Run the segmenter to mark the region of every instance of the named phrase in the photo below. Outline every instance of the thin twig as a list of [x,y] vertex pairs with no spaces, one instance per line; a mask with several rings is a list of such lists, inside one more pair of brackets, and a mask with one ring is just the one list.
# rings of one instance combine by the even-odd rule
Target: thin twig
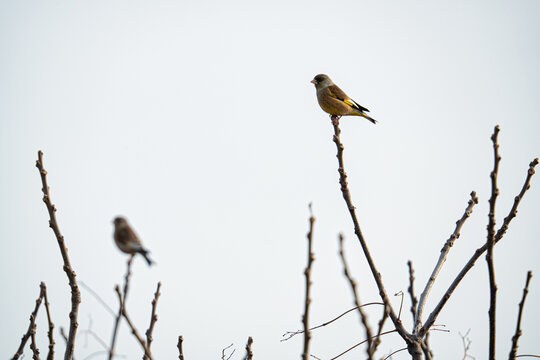
[[178,338],[178,342],[177,346],[179,353],[179,360],[184,360],[183,349],[183,336],[179,336]]
[[516,354],[518,347],[518,340],[522,333],[521,327],[521,323],[522,315],[526,298],[528,291],[529,284],[532,277],[532,272],[528,270],[525,286],[523,292],[522,298],[518,308],[518,313],[516,329],[514,336],[512,338],[512,345],[511,350],[509,356],[509,360],[513,360],[516,358]]
[[415,319],[415,334],[420,329],[421,325],[423,311],[429,294],[438,275],[448,255],[450,250],[454,243],[460,236],[460,232],[463,225],[472,212],[474,205],[478,203],[478,199],[475,192],[473,190],[470,195],[470,199],[466,208],[462,216],[456,223],[455,229],[441,250],[441,253],[430,277],[427,282],[423,292],[421,294],[417,309],[417,315]]
[[[367,342],[367,339],[361,342],[354,345],[338,355],[330,359],[330,360],[334,360],[340,357],[348,352],[361,345]],[[398,331],[395,329],[393,330],[387,331],[380,334],[380,335],[384,335],[392,333]]]
[[233,349],[230,355],[226,358],[226,356],[225,351],[230,348],[234,345],[232,342],[231,344],[223,349],[222,350],[222,360],[229,360],[232,356],[234,353],[236,349]]
[[490,289],[490,305],[488,313],[489,315],[489,355],[488,359],[493,360],[495,359],[495,347],[496,325],[496,300],[497,286],[495,280],[495,274],[493,256],[493,248],[495,244],[495,216],[496,200],[499,193],[497,186],[498,169],[501,158],[498,152],[499,147],[498,140],[498,134],[500,130],[499,126],[497,125],[491,138],[493,143],[494,159],[494,166],[490,175],[491,181],[491,196],[489,202],[489,208],[487,232],[487,245],[488,243],[486,258]]
[[48,172],[44,169],[43,162],[43,155],[42,151],[38,151],[38,159],[36,162],[36,166],[40,173],[42,184],[43,200],[46,205],[50,218],[49,225],[55,234],[63,260],[64,265],[63,268],[68,278],[70,289],[71,287],[71,311],[69,315],[70,321],[70,325],[68,339],[64,359],[69,360],[73,359],[74,346],[78,324],[77,322],[79,305],[81,301],[80,292],[76,280],[76,274],[71,266],[64,240],[59,228],[56,217],[56,208],[51,200],[46,176]]
[[49,342],[47,360],[53,360],[54,358],[54,348],[55,342],[53,336],[54,325],[51,319],[51,318],[48,299],[46,290],[46,286],[44,282],[41,282],[40,287],[41,287],[44,301],[44,304],[46,311],[48,326],[48,338]]
[[31,338],[30,349],[31,349],[33,354],[32,359],[35,360],[40,360],[39,352],[40,354],[40,352],[38,348],[37,348],[35,335],[36,333],[36,325],[34,321],[30,336]]
[[79,285],[90,293],[110,314],[114,317],[116,317],[116,315],[114,311],[92,288],[82,281],[79,281]]
[[251,336],[247,338],[249,339],[248,340],[246,346],[246,354],[243,360],[252,360],[253,358],[253,354],[251,348],[251,344],[252,346],[253,340]]
[[[309,328],[309,331],[312,331],[322,327],[326,326],[335,321],[339,319],[345,315],[353,311],[358,309],[358,307],[354,307],[342,313],[338,316],[326,322],[316,326]],[[296,335],[301,334],[305,332],[305,330],[298,330],[293,332],[289,331],[288,331],[282,335],[282,337],[286,337],[287,335],[287,338],[280,340],[281,342],[286,341],[295,336]],[[370,302],[372,303],[367,303],[360,306],[363,307],[373,305],[380,305],[384,306],[384,303],[378,302]]]
[[30,322],[27,331],[23,336],[19,347],[17,351],[12,358],[12,360],[18,359],[22,354],[24,350],[24,347],[26,343],[31,336],[33,331],[35,332],[35,323],[38,311],[44,296],[43,293],[43,287],[41,287],[39,296],[35,302],[35,307],[33,311],[30,316]]
[[115,346],[117,336],[118,328],[123,311],[123,307],[125,303],[129,287],[129,281],[131,273],[131,266],[133,259],[133,255],[131,255],[127,262],[127,268],[126,273],[124,279],[123,297],[123,301],[121,301],[119,305],[119,309],[114,324],[111,345],[109,349],[109,354],[108,359],[111,360],[113,359]]
[[409,284],[408,291],[410,295],[411,301],[411,306],[410,310],[414,321],[416,317],[416,305],[417,307],[418,300],[415,295],[414,290],[414,282],[415,278],[414,275],[414,271],[411,260],[410,259],[407,263],[409,271]]
[[[428,319],[420,330],[418,331],[418,335],[421,337],[427,333],[435,321],[440,312],[454,291],[470,269],[473,267],[477,259],[487,250],[488,245],[486,242],[482,247],[478,248],[456,277],[430,315]],[[530,187],[530,181],[535,172],[535,167],[538,163],[538,157],[529,164],[529,167],[525,181],[519,194],[514,198],[514,202],[509,214],[504,220],[503,224],[495,236],[495,243],[501,240],[509,226],[510,222],[516,215],[518,206],[526,192]]]
[[403,306],[404,300],[404,295],[403,291],[400,290],[400,291],[393,295],[395,296],[399,296],[401,297],[400,306],[398,314],[398,319],[400,319]]
[[127,313],[124,300],[121,293],[118,284],[115,288],[119,301],[121,305],[120,306],[122,310],[122,315],[125,320],[130,328],[132,333],[143,349],[145,354],[149,360],[153,360],[152,355],[145,342],[139,334]]
[[461,337],[464,351],[464,354],[462,360],[466,360],[468,358],[474,359],[474,357],[468,354],[469,349],[472,342],[468,337],[468,335],[470,331],[470,329],[468,329],[466,333],[463,336],[460,332],[459,335]]
[[365,330],[365,336],[367,340],[367,346],[366,351],[368,360],[371,360],[375,351],[372,344],[373,342],[372,336],[373,338],[372,330],[370,326],[368,321],[367,316],[363,310],[357,291],[356,282],[351,276],[348,268],[348,264],[345,256],[343,242],[344,244],[344,237],[341,232],[338,237],[339,245],[339,253],[343,266],[343,272],[349,283],[353,296],[353,300],[359,313],[361,322]]
[[313,216],[311,202],[309,205],[310,216],[309,221],[309,232],[307,233],[308,247],[308,254],[307,265],[305,271],[304,270],[306,288],[305,291],[304,314],[302,317],[302,321],[304,328],[304,341],[302,357],[303,360],[309,360],[309,346],[311,335],[309,328],[309,308],[311,301],[310,297],[311,279],[311,272],[312,264],[314,260],[314,254],[312,250],[313,237],[313,233],[315,217]]
[[[157,309],[157,302],[160,295],[161,282],[158,282],[156,291],[154,295],[154,299],[152,301],[152,309],[150,323],[148,330],[146,332],[147,346],[150,351],[152,341],[153,341],[152,335],[155,323],[157,322],[156,307]],[[146,354],[144,358],[144,360],[147,360]]]
[[402,351],[407,350],[406,346],[405,348],[402,348],[398,350],[394,351],[387,356],[383,358],[383,360],[387,360],[388,359],[393,355],[397,353]]
[[344,147],[340,139],[339,117],[332,117],[332,123],[334,130],[333,140],[337,147],[338,171],[340,178],[341,191],[354,225],[354,229],[360,243],[365,256],[379,291],[379,294],[385,305],[392,321],[397,331],[407,344],[409,349],[409,353],[412,355],[413,359],[417,359],[421,354],[419,343],[411,334],[406,331],[402,324],[400,319],[396,315],[393,309],[388,295],[386,291],[380,274],[377,269],[373,260],[366,242],[362,233],[356,213],[348,187],[347,176],[344,166],[343,153]]

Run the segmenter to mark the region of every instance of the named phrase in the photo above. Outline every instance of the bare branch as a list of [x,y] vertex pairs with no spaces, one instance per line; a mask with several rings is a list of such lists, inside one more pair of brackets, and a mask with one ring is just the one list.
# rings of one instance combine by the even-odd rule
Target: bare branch
[[251,344],[252,346],[253,340],[251,336],[248,339],[246,346],[246,354],[243,360],[252,360],[253,358],[253,354],[251,348]]
[[40,286],[42,291],[47,317],[48,325],[48,338],[49,342],[47,360],[53,360],[54,358],[54,346],[55,344],[53,336],[54,325],[51,319],[51,318],[48,299],[46,290],[46,286],[44,282],[41,282]]
[[231,344],[223,349],[222,350],[222,360],[230,360],[230,359],[234,353],[236,349],[233,349],[233,350],[226,359],[226,356],[225,351],[230,348],[235,344],[231,343]]
[[405,348],[402,348],[398,350],[394,351],[384,358],[383,359],[383,360],[387,360],[388,359],[393,355],[397,353],[402,351],[407,350],[406,346]]
[[305,271],[304,271],[306,287],[305,294],[304,315],[302,317],[302,321],[304,328],[304,343],[302,357],[303,360],[309,360],[309,343],[311,338],[311,334],[309,328],[309,308],[311,301],[310,297],[311,279],[311,272],[312,264],[314,260],[314,254],[312,250],[313,237],[313,233],[315,217],[313,216],[311,202],[309,205],[310,214],[309,223],[309,231],[307,235],[308,245],[308,256],[307,265]]
[[455,240],[459,238],[461,229],[463,225],[472,212],[474,205],[478,203],[478,199],[475,192],[473,190],[470,195],[470,199],[466,208],[462,216],[456,223],[454,231],[446,242],[441,250],[441,253],[432,273],[420,297],[417,310],[417,315],[415,321],[415,333],[417,333],[421,326],[421,320],[423,312],[427,299],[432,287],[447,257],[449,252],[455,241]]
[[61,233],[56,218],[56,208],[51,200],[46,178],[47,172],[44,168],[43,163],[43,155],[42,151],[38,151],[38,159],[36,162],[36,166],[40,173],[42,184],[43,200],[46,205],[50,217],[49,224],[56,237],[64,263],[63,269],[66,272],[71,290],[71,311],[69,315],[70,321],[70,325],[68,338],[64,360],[70,360],[73,358],[74,344],[78,325],[77,321],[78,315],[78,308],[81,301],[79,289],[76,280],[76,274],[71,266],[65,245],[64,238]]
[[342,261],[344,274],[348,281],[353,295],[353,300],[359,313],[361,321],[365,330],[366,337],[367,341],[367,346],[366,350],[367,354],[367,359],[371,360],[375,351],[373,347],[373,338],[372,330],[370,326],[368,321],[367,316],[363,310],[357,291],[356,282],[351,276],[348,268],[348,264],[345,257],[343,244],[344,240],[344,236],[340,233],[338,237],[339,245],[339,254]]
[[179,336],[178,338],[178,342],[177,347],[179,351],[179,360],[184,360],[183,349],[183,336]]
[[[348,310],[336,317],[331,320],[317,326],[315,326],[309,329],[309,331],[312,331],[319,328],[326,326],[342,317],[347,314],[355,310],[357,310],[357,306]],[[305,332],[305,330],[298,330],[293,332],[289,331],[288,331],[284,334],[281,336],[283,337],[287,336],[287,338],[280,340],[281,342],[286,341],[295,336],[296,335],[301,334]],[[360,306],[363,307],[373,305],[380,305],[384,306],[384,303],[378,302],[370,302],[372,303],[367,303]]]
[[416,317],[416,308],[418,301],[415,295],[414,290],[414,282],[415,278],[414,275],[414,271],[411,260],[410,259],[407,263],[409,271],[409,284],[408,291],[410,295],[411,301],[411,306],[410,310],[412,314],[413,320],[414,321]]
[[30,316],[30,321],[27,332],[23,336],[19,347],[17,351],[12,358],[12,360],[18,359],[23,353],[24,347],[29,338],[32,336],[33,331],[35,335],[35,322],[40,305],[44,296],[43,290],[45,288],[41,287],[39,296],[36,300],[34,309]]
[[100,303],[101,303],[104,308],[114,317],[116,317],[116,315],[114,311],[92,288],[82,281],[79,281],[79,285],[86,290]]
[[[474,265],[477,259],[487,250],[488,245],[486,242],[482,247],[478,248],[456,277],[432,312],[424,325],[418,332],[419,337],[425,335],[431,326],[432,326],[438,315],[456,288],[467,273]],[[520,192],[514,199],[514,202],[509,214],[504,220],[503,224],[499,230],[495,235],[495,243],[501,240],[509,226],[510,222],[516,215],[518,206],[526,192],[530,187],[530,181],[535,172],[535,167],[538,163],[538,157],[529,164],[529,168],[527,172],[527,176]]]
[[[154,295],[154,299],[152,301],[152,308],[150,324],[148,330],[146,331],[147,345],[147,346],[149,350],[151,346],[151,342],[153,341],[152,335],[154,326],[157,320],[156,310],[157,306],[157,302],[160,295],[160,292],[161,282],[158,282],[156,291]],[[146,354],[144,358],[144,360],[147,360]]]
[[489,201],[490,208],[489,208],[487,232],[487,245],[488,243],[486,259],[488,269],[490,289],[490,305],[488,313],[489,317],[489,360],[495,360],[495,346],[496,324],[496,300],[497,286],[495,282],[495,273],[493,259],[493,248],[495,244],[495,214],[496,200],[499,193],[497,186],[498,169],[501,158],[498,152],[499,147],[498,140],[498,134],[500,130],[499,126],[497,125],[491,138],[493,143],[494,157],[494,167],[490,175],[492,191],[491,192],[491,197]]
[[149,360],[153,360],[152,355],[145,342],[139,334],[127,313],[125,306],[125,302],[120,291],[118,284],[115,288],[120,304],[122,311],[122,315],[130,328],[132,333],[143,349],[145,354]]
[[[334,360],[340,357],[348,352],[361,345],[367,342],[367,339],[363,341],[354,345],[338,355],[330,359],[330,360]],[[384,335],[392,333],[398,331],[395,329],[393,330],[387,331],[380,334],[380,335]],[[377,334],[376,336],[378,336]]]
[[470,331],[470,329],[468,329],[466,333],[463,336],[460,332],[459,334],[462,340],[462,342],[464,350],[464,354],[462,360],[466,360],[468,358],[474,359],[474,357],[468,354],[469,349],[472,342],[468,337],[468,335]]
[[[131,266],[133,259],[133,255],[131,255],[127,262],[127,268],[126,273],[124,279],[123,297],[123,301],[120,301],[118,313],[116,317],[112,335],[111,346],[110,346],[108,359],[111,360],[113,358],[118,329],[121,317],[123,313],[123,308],[127,295],[129,287],[129,281],[131,274]],[[114,289],[116,290],[118,286]]]
[[516,358],[516,354],[518,346],[518,340],[522,333],[521,327],[521,323],[522,315],[526,298],[528,291],[529,284],[532,277],[532,272],[528,270],[525,286],[523,290],[522,298],[518,308],[518,315],[516,329],[514,336],[512,338],[512,345],[511,350],[509,356],[509,360],[513,360]]

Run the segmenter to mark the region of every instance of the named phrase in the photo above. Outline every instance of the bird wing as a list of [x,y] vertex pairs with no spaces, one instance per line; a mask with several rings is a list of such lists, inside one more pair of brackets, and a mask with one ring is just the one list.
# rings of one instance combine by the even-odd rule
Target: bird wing
[[329,92],[331,96],[344,102],[350,106],[361,112],[368,112],[370,111],[366,108],[360,105],[353,100],[348,97],[344,91],[340,89],[337,85],[330,85],[328,88]]

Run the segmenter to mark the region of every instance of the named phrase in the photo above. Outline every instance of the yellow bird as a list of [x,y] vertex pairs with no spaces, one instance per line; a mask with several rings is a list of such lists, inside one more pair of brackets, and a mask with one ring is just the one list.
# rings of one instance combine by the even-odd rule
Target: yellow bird
[[363,117],[375,124],[377,121],[364,113],[369,112],[367,108],[363,107],[350,98],[347,94],[336,85],[332,81],[326,74],[317,74],[311,82],[315,85],[318,102],[321,108],[330,115],[331,119],[338,119],[342,116],[350,115]]

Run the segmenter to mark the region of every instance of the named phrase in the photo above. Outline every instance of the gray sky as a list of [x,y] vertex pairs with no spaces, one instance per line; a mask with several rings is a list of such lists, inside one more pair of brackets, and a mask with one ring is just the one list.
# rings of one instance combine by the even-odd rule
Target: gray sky
[[[390,294],[407,290],[407,259],[414,262],[419,294],[473,189],[481,199],[451,253],[428,302],[428,313],[474,250],[485,242],[492,155],[490,138],[495,124],[500,124],[500,167],[497,221],[501,224],[522,184],[530,161],[540,155],[540,66],[540,2],[450,1],[439,2],[299,1],[294,2],[214,1],[105,1],[0,1],[0,164],[3,176],[0,191],[1,284],[0,311],[4,331],[0,339],[0,357],[13,356],[25,329],[42,281],[46,282],[56,328],[68,325],[69,290],[40,190],[41,186],[35,163],[38,148],[43,150],[51,193],[77,278],[93,288],[113,309],[117,307],[113,286],[123,280],[126,256],[114,248],[111,219],[118,214],[126,215],[158,264],[149,269],[141,258],[136,259],[127,308],[143,333],[150,317],[150,302],[158,280],[163,283],[153,344],[155,359],[177,357],[176,336],[183,335],[186,358],[221,358],[221,349],[233,343],[239,360],[248,336],[253,336],[256,359],[299,358],[302,344],[300,336],[280,344],[281,334],[301,327],[309,201],[316,215],[311,323],[320,324],[353,306],[337,253],[337,234],[344,231],[348,258],[363,302],[378,301],[378,295],[357,241],[339,187],[331,122],[318,106],[311,80],[316,73],[326,73],[380,122],[376,126],[361,118],[343,118],[341,125],[350,187],[365,236]],[[527,269],[534,272],[524,317],[520,353],[540,354],[535,325],[540,318],[539,247],[540,182],[535,177],[510,231],[494,252],[498,286],[498,355],[507,355]],[[471,356],[486,358],[488,293],[486,265],[483,256],[455,293],[436,322],[451,332],[434,332],[430,338],[436,356],[449,359],[462,357],[461,334],[470,329]],[[313,334],[312,354],[328,360],[364,338],[354,314]],[[91,338],[85,341],[84,330],[92,329],[109,344],[113,318],[83,288],[77,360],[102,348]],[[131,359],[140,356],[140,350],[123,323],[117,351]],[[380,349],[381,356],[404,346],[394,333],[386,336]],[[44,314],[39,315],[38,330],[42,353],[47,352]],[[367,310],[374,326],[379,319],[380,307]],[[359,348],[342,359],[362,358],[364,350]],[[407,297],[402,320],[410,328]],[[56,332],[57,353],[63,353],[63,342]],[[395,359],[409,357],[403,351]]]

